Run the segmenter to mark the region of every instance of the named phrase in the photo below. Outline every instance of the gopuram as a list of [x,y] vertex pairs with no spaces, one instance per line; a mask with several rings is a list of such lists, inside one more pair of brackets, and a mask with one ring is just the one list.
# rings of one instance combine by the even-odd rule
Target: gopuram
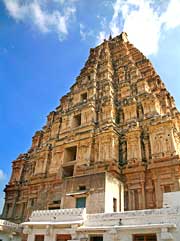
[[61,98],[59,106],[47,116],[47,121],[44,127],[35,133],[32,139],[32,145],[27,153],[21,154],[12,162],[12,175],[5,189],[5,204],[1,218],[17,223],[27,221],[33,210],[40,210],[86,208],[87,214],[117,212],[125,210],[136,210],[162,208],[163,193],[180,191],[180,114],[177,109],[173,98],[170,94],[149,60],[136,48],[128,41],[127,34],[123,32],[119,36],[111,37],[95,48],[90,49],[90,53],[87,61],[69,92]]

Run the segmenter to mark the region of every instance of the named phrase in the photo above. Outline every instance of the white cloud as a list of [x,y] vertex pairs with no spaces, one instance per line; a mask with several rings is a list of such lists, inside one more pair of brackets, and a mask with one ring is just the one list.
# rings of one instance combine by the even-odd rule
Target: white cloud
[[0,215],[2,213],[4,204],[4,193],[0,193]]
[[105,40],[103,39],[107,39],[108,34],[104,31],[100,31],[97,37],[97,44],[99,44]]
[[0,181],[4,180],[6,177],[5,173],[3,172],[4,171],[0,169]]
[[84,24],[80,23],[79,27],[80,25],[80,35],[82,40],[85,40],[87,36],[87,33],[86,33]]
[[18,1],[9,0],[5,1],[7,0],[4,0],[5,5],[7,9],[12,17],[18,20],[22,20],[28,12],[27,10],[29,9],[25,6],[20,6],[19,1],[17,0]]
[[[4,0],[4,3],[9,13],[9,15],[18,21],[29,22],[33,23],[41,32],[45,33],[52,32],[56,32],[58,35],[60,40],[64,39],[68,34],[68,29],[71,22],[75,15],[76,10],[74,2],[76,1],[72,0],[66,1],[60,0],[56,0],[49,2],[45,0],[34,0],[30,1],[26,0],[25,1],[19,0]],[[53,5],[53,1],[54,3],[56,5]]]
[[[116,0],[113,5],[113,14],[110,22],[106,24],[106,27],[103,26],[97,39],[102,41],[104,37],[108,35],[110,31],[114,37],[119,34],[123,31],[127,32],[129,40],[146,55],[155,54],[157,53],[159,46],[159,40],[161,35],[163,31],[175,28],[180,26],[180,0],[169,0],[166,8],[164,10],[163,5],[166,1],[146,0]],[[104,19],[102,19],[102,23],[104,24]]]
[[32,19],[34,22],[39,28],[42,32],[48,32],[49,30],[49,25],[52,24],[53,16],[53,14],[49,15],[47,13],[43,12],[40,6],[37,2],[33,2],[35,3],[32,3],[28,6],[26,7],[30,9],[28,10],[31,11],[32,17]]
[[103,39],[107,39],[109,34],[107,31],[107,21],[105,17],[103,17],[97,16],[98,20],[100,20],[100,24],[101,24],[102,31],[99,32],[97,36],[97,40],[96,44],[99,44],[105,40]]
[[168,29],[176,28],[176,27],[180,26],[180,0],[171,0],[169,4],[166,12],[162,14],[161,19],[162,22],[165,23],[165,27]]
[[109,25],[111,32],[113,36],[118,35],[120,31],[119,20],[119,13],[122,11],[123,14],[123,9],[126,9],[124,8],[128,6],[126,5],[125,4],[123,8],[121,1],[122,2],[121,0],[117,0],[113,5],[113,9],[114,11],[112,19]]
[[[110,35],[110,32],[114,37],[123,31],[127,32],[129,40],[146,55],[156,54],[159,47],[159,40],[162,34],[166,31],[180,26],[180,0],[115,0],[112,2],[104,0],[104,4],[107,8],[112,7],[113,12],[109,21],[109,16],[103,17],[98,17],[101,27],[97,35],[97,45]],[[9,15],[18,21],[33,23],[41,32],[46,33],[53,32],[57,33],[60,40],[63,40],[69,33],[69,29],[76,12],[76,3],[79,0],[54,0],[50,1],[46,0],[3,0],[6,7],[9,13]],[[85,26],[81,21],[80,26],[80,35],[82,40],[86,40],[95,35],[96,30]]]
[[142,1],[144,0],[140,1],[138,5],[135,5],[139,8],[137,10],[129,11],[127,14],[124,24],[124,28],[123,30],[127,32],[129,37],[130,42],[131,41],[140,49],[147,55],[154,54],[157,52],[158,48],[160,34],[161,26],[161,22],[159,21],[159,17],[158,15],[153,9],[148,1]]
[[84,40],[82,41],[87,40],[93,38],[94,40],[94,31],[91,29],[90,29],[82,23],[79,24],[80,34],[81,40]]

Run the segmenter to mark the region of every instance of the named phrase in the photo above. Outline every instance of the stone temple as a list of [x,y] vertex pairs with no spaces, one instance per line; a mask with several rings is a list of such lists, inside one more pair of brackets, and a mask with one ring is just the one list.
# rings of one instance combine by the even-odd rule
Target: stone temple
[[[27,226],[32,213],[38,214],[33,210],[48,210],[49,215],[57,210],[81,210],[85,207],[86,213],[90,218],[94,214],[98,215],[110,213],[130,213],[134,210],[157,209],[163,208],[163,197],[164,193],[180,191],[180,114],[176,108],[174,100],[170,94],[149,60],[136,48],[128,41],[127,34],[123,32],[117,37],[106,40],[100,45],[90,50],[89,57],[69,93],[61,98],[59,106],[47,116],[47,123],[41,130],[36,132],[32,139],[32,145],[27,153],[19,155],[17,159],[13,161],[12,174],[9,182],[5,189],[5,204],[1,218],[12,222],[19,223],[25,222]],[[69,236],[64,236],[53,240],[70,240]],[[145,239],[139,239],[134,236],[134,240],[157,240],[150,237]],[[27,240],[43,240],[40,234],[37,238]],[[103,240],[95,236],[91,241]],[[109,238],[104,240],[117,240]]]

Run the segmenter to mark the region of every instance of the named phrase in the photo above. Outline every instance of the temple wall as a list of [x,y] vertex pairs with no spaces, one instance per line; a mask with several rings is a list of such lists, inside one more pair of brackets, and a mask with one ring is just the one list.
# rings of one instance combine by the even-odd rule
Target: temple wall
[[[58,213],[56,210],[50,212],[44,211],[37,211],[31,216],[30,221],[23,224],[25,233],[29,233],[28,241],[34,241],[34,235],[44,234],[44,241],[56,241],[56,235],[64,234],[71,235],[71,240],[86,241],[90,241],[93,236],[103,237],[103,241],[132,241],[136,234],[137,235],[143,237],[151,236],[151,241],[179,241],[180,233],[180,204],[176,202],[173,202],[174,198],[178,199],[180,194],[178,191],[173,193],[164,194],[164,202],[170,206],[164,208],[134,211],[110,213],[89,214],[85,214],[85,210],[71,209],[60,210]],[[49,222],[49,225],[44,226],[43,221]],[[50,218],[54,216],[56,217],[55,222]],[[65,220],[66,224],[62,225]],[[32,225],[34,221],[36,224]]]
[[[163,207],[163,193],[180,191],[180,114],[177,109],[173,98],[168,91],[150,61],[136,48],[128,40],[125,32],[114,38],[107,40],[95,48],[91,48],[88,58],[68,93],[61,98],[58,106],[48,114],[45,125],[33,135],[31,148],[25,153],[19,155],[12,165],[12,174],[9,182],[5,188],[5,203],[2,217],[17,223],[28,220],[33,210],[75,208],[78,200],[82,206],[86,203],[87,213],[98,213],[108,211],[123,209],[123,203],[126,211],[159,208]],[[115,180],[123,181],[124,197],[120,196],[119,184]],[[102,176],[106,173],[113,177],[111,181]],[[87,190],[81,190],[85,185]]]

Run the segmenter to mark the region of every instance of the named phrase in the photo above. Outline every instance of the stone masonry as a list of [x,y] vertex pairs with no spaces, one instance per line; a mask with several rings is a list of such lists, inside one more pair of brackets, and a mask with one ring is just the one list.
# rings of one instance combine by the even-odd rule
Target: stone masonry
[[[87,213],[96,213],[105,212],[106,173],[124,185],[124,210],[131,210],[161,208],[163,192],[174,192],[180,190],[180,114],[175,106],[174,99],[166,89],[164,84],[148,59],[128,41],[127,33],[122,33],[118,36],[105,41],[100,45],[90,50],[88,59],[76,80],[69,93],[61,98],[59,106],[47,116],[47,123],[41,130],[36,132],[32,139],[32,145],[27,153],[19,155],[17,159],[13,161],[11,178],[5,189],[6,196],[2,218],[19,223],[28,219],[33,210],[50,209],[76,208],[76,197],[87,197],[86,209]],[[121,205],[122,199],[117,205]]]

